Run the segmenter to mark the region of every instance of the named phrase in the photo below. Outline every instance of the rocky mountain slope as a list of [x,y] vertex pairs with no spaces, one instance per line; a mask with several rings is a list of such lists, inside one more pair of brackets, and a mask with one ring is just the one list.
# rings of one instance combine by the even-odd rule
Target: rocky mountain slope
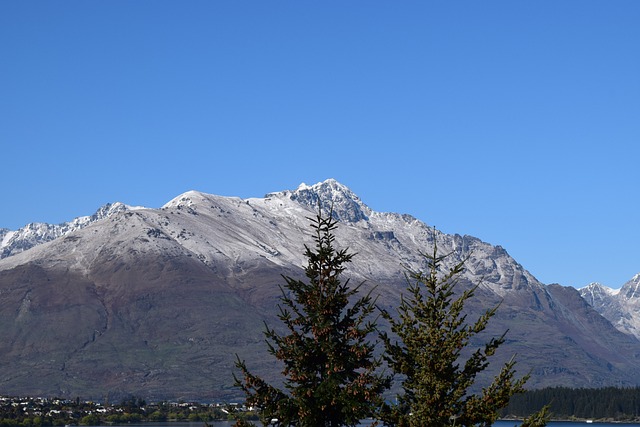
[[604,317],[610,321],[616,328],[625,333],[631,334],[640,339],[640,274],[636,274],[633,278],[623,285],[618,291],[597,283],[593,283],[579,290],[582,297]]
[[45,243],[81,229],[96,221],[103,219],[117,213],[127,210],[140,209],[140,207],[132,207],[119,202],[107,204],[98,209],[93,215],[87,216],[79,217],[71,221],[60,224],[31,223],[17,230],[13,231],[4,228],[0,228],[0,259],[16,254],[31,248],[40,244]]
[[332,207],[341,224],[336,233],[337,245],[358,253],[345,274],[355,283],[366,281],[364,287],[378,295],[379,304],[393,311],[405,287],[404,268],[424,269],[420,251],[429,251],[435,241],[442,253],[451,253],[450,262],[467,259],[463,287],[481,284],[467,311],[471,319],[498,303],[502,304],[485,338],[509,330],[506,343],[496,357],[495,366],[517,354],[519,373],[531,373],[530,387],[561,385],[580,387],[640,384],[640,341],[617,330],[571,288],[542,285],[502,249],[473,237],[439,233],[409,215],[374,212],[348,189],[332,179],[318,184],[250,199],[217,196],[193,191],[182,194],[159,209],[123,209],[52,240],[0,260],[0,394],[36,394],[103,398],[131,394],[151,398],[230,398],[238,395],[231,376],[236,353],[246,360],[253,370],[276,382],[279,366],[267,356],[263,335],[264,321],[279,328],[276,316],[281,275],[302,276],[304,244],[310,242],[308,217],[313,216],[319,204]]

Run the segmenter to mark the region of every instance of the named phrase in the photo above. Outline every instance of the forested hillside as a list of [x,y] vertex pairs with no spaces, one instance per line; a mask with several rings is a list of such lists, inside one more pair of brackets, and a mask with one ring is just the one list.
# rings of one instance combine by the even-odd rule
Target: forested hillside
[[551,415],[553,419],[582,419],[628,421],[640,419],[639,413],[640,409],[640,387],[628,388],[619,388],[611,387],[595,389],[579,388],[554,387],[528,391],[523,394],[513,396],[508,407],[503,411],[503,416],[523,417],[538,410],[546,404],[550,406]]

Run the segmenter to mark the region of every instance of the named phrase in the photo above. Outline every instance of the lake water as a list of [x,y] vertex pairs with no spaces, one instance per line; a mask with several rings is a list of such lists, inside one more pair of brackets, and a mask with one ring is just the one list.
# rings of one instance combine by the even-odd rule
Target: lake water
[[[595,422],[591,423],[581,422],[550,422],[546,425],[549,427],[627,427],[640,426],[640,424],[624,423],[626,424],[616,423],[601,423]],[[494,427],[513,427],[519,423],[512,421],[499,421],[494,424]]]
[[[640,427],[640,424],[630,423],[601,423],[595,422],[591,423],[581,422],[551,422],[546,425],[549,427]],[[153,423],[138,424],[126,424],[127,427],[203,427],[205,423],[182,423],[178,422],[172,423]],[[499,421],[494,424],[494,427],[513,427],[519,424],[517,421]],[[208,423],[213,427],[229,427],[233,425],[234,422],[222,421]],[[371,422],[364,421],[361,425],[363,427],[369,426]],[[97,426],[100,427],[117,427],[117,425],[112,425],[110,426]],[[258,422],[257,426],[262,426]]]

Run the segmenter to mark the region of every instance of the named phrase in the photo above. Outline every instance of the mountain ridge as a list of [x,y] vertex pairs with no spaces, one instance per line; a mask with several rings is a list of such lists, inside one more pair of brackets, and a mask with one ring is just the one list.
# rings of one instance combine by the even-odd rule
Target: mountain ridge
[[[451,253],[450,263],[466,260],[461,289],[480,283],[468,308],[470,317],[481,314],[487,308],[501,303],[495,322],[486,332],[497,337],[509,328],[508,340],[495,363],[509,359],[515,352],[524,372],[531,372],[531,387],[553,385],[599,386],[615,384],[640,385],[640,341],[619,331],[571,288],[542,284],[500,246],[493,246],[471,236],[447,235],[406,214],[374,212],[344,185],[332,179],[320,183],[246,199],[186,191],[158,209],[121,210],[54,239],[0,260],[0,321],[6,327],[0,331],[0,356],[8,363],[0,368],[0,390],[19,390],[23,392],[91,396],[109,391],[115,395],[137,394],[152,397],[227,397],[235,395],[230,376],[236,353],[247,358],[251,366],[270,380],[278,381],[277,364],[264,358],[265,349],[262,332],[264,322],[278,327],[277,310],[283,274],[303,278],[304,245],[310,243],[309,220],[320,208],[332,210],[340,220],[335,242],[357,254],[345,273],[365,290],[375,290],[380,306],[394,312],[405,286],[405,268],[416,270],[426,267],[420,251],[428,251],[436,242],[442,253]],[[28,378],[44,378],[36,384]]]
[[142,207],[133,207],[120,202],[114,202],[105,204],[99,208],[91,215],[77,217],[69,221],[58,224],[54,224],[38,222],[30,223],[16,230],[11,230],[4,228],[0,229],[0,259],[22,252],[40,244],[48,242],[85,227],[94,222],[123,211],[129,210],[142,209]]
[[631,334],[640,339],[640,274],[636,274],[634,277],[624,284],[621,288],[616,290],[598,283],[592,283],[587,286],[580,289],[579,291],[582,297],[604,317],[610,321],[617,329],[625,333]]

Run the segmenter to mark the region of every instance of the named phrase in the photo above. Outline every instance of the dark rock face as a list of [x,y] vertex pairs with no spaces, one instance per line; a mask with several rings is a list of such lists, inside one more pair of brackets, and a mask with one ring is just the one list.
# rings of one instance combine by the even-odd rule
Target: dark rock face
[[307,218],[316,212],[312,194],[335,195],[334,209],[345,217],[335,240],[339,247],[349,246],[357,255],[345,274],[355,284],[365,280],[364,291],[374,289],[379,305],[394,313],[405,285],[402,265],[415,269],[424,267],[418,251],[429,251],[435,239],[443,253],[452,253],[452,262],[469,257],[460,289],[482,282],[467,309],[470,322],[493,305],[502,304],[483,339],[508,331],[507,342],[492,361],[494,370],[517,353],[518,372],[531,374],[530,387],[562,385],[580,387],[640,384],[640,342],[618,331],[570,288],[542,285],[499,247],[494,247],[469,236],[433,234],[428,227],[410,216],[373,212],[333,180],[324,186],[304,187],[301,191],[270,194],[264,199],[225,198],[194,192],[184,193],[161,209],[118,212],[59,238],[0,261],[0,394],[20,394],[109,399],[132,395],[153,399],[230,399],[241,394],[232,387],[235,355],[247,360],[250,369],[277,383],[280,367],[268,354],[263,335],[264,323],[280,328],[277,316],[282,274],[302,278],[304,244],[309,241]]

